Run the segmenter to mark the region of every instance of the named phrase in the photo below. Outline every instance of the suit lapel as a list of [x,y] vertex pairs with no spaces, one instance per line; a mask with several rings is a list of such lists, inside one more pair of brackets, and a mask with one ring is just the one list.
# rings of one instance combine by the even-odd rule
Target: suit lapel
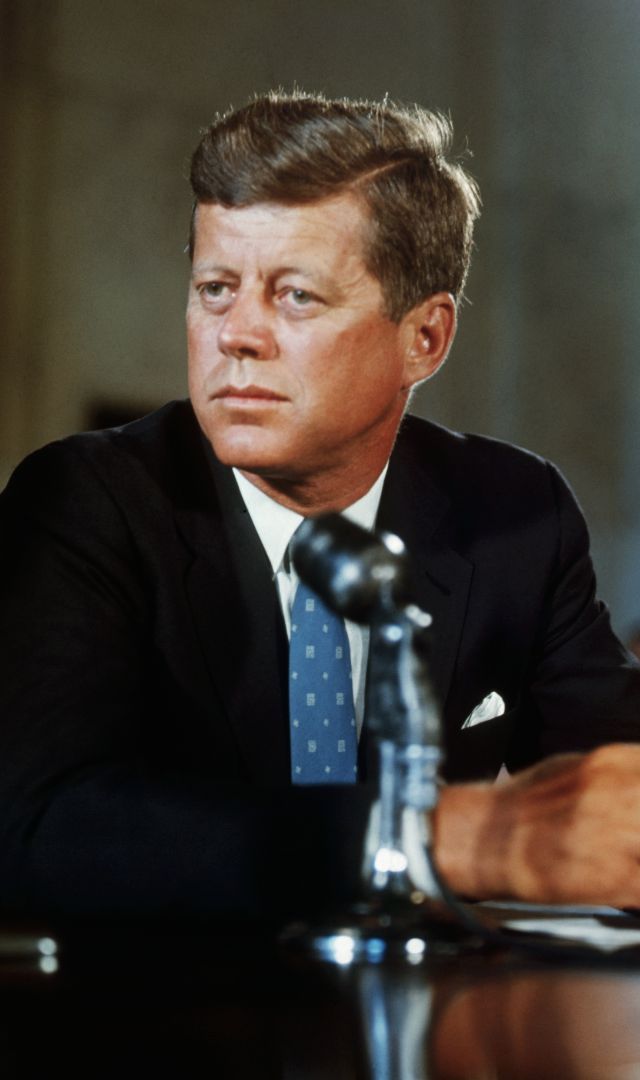
[[205,446],[210,466],[208,478],[210,498],[196,507],[182,508],[177,511],[178,527],[192,555],[185,574],[185,589],[206,665],[233,732],[240,753],[254,781],[267,786],[281,784],[288,780],[288,707],[286,693],[286,633],[268,559],[240,495],[231,471],[218,464]]
[[431,674],[438,699],[444,707],[450,687],[466,613],[474,566],[451,546],[447,529],[450,500],[434,483],[430,475],[428,455],[415,449],[411,441],[408,419],[398,438],[387,473],[377,520],[377,528],[397,533],[405,543],[411,558],[413,593],[416,603],[432,616]]

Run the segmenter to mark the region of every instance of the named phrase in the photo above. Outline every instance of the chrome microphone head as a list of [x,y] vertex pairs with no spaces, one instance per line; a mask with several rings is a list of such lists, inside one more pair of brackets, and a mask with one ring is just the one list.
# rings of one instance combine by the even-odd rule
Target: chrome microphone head
[[291,544],[291,557],[297,573],[331,608],[343,616],[361,623],[368,623],[374,613],[408,603],[408,558],[403,542],[395,534],[385,533],[377,534],[367,531],[339,514],[332,513],[305,519],[299,527]]

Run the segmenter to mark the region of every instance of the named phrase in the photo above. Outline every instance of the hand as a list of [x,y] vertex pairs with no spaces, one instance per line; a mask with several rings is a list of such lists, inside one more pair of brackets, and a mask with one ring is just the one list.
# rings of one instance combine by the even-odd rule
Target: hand
[[507,780],[504,784],[453,785],[443,790],[435,821],[435,856],[443,875],[454,890],[472,898],[513,898],[529,902],[602,904],[620,907],[640,907],[640,745],[614,744],[587,753],[555,756]]

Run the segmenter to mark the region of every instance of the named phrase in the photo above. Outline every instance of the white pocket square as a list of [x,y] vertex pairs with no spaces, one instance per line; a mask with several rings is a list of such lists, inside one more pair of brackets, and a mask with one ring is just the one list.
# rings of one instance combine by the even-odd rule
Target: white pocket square
[[505,702],[499,693],[492,691],[472,711],[467,717],[462,725],[462,730],[483,723],[505,713]]

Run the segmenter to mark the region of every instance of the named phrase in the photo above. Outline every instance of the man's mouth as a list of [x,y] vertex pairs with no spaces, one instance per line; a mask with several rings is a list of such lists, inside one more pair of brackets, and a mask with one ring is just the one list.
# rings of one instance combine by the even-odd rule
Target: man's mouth
[[269,388],[252,385],[237,387],[229,384],[214,394],[214,400],[229,400],[231,403],[235,401],[245,401],[249,402],[262,401],[283,401],[287,400],[285,396]]

